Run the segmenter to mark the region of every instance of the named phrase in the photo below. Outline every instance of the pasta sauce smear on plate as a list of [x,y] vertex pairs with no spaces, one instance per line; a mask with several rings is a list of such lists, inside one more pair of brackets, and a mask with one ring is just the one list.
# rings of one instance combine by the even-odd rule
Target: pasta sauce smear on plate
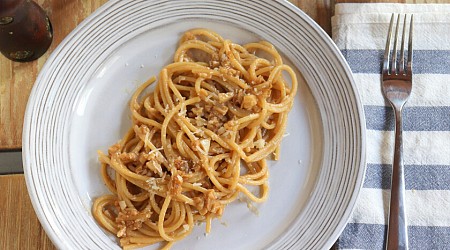
[[[153,93],[146,94],[145,89],[157,80],[152,78],[137,89],[130,102],[132,126],[123,138],[109,148],[108,153],[98,152],[102,176],[112,194],[99,197],[93,203],[93,215],[99,224],[118,237],[123,248],[135,248],[162,242],[165,249],[190,234],[195,224],[206,222],[206,233],[210,232],[212,219],[221,217],[226,206],[242,195],[255,202],[264,202],[268,194],[268,170],[266,158],[272,155],[274,159],[278,159],[280,143],[286,128],[288,113],[292,107],[297,89],[297,78],[292,68],[284,64],[280,55],[271,43],[264,41],[239,45],[223,38],[212,31],[204,29],[195,29],[184,32],[174,56],[174,61],[161,70]],[[251,190],[255,187],[260,190],[255,194]],[[282,76],[289,75],[289,82]]]

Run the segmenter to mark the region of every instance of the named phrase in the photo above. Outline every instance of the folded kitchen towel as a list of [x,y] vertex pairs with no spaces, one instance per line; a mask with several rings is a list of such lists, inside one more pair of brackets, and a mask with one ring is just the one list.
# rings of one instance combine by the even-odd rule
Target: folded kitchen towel
[[332,19],[332,37],[346,59],[352,70],[365,112],[367,133],[367,169],[364,183],[353,214],[337,243],[338,249],[384,249],[386,236],[389,204],[391,167],[394,141],[394,119],[392,110],[381,93],[381,66],[391,14],[396,13],[414,14],[413,57],[413,88],[412,93],[404,109],[403,130],[406,191],[406,210],[410,249],[450,249],[450,4],[356,4],[336,4],[335,15]]

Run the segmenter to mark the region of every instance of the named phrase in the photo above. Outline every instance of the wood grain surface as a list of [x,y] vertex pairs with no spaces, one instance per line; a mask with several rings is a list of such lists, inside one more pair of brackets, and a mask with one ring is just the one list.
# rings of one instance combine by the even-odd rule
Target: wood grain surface
[[33,85],[40,70],[51,53],[68,34],[83,20],[96,9],[108,0],[37,0],[36,2],[43,8],[49,17],[52,23],[54,34],[53,41],[48,51],[42,57],[35,61],[26,63],[21,63],[10,61],[0,53],[0,149],[16,150],[21,149],[22,137],[23,119],[26,107],[27,101]]
[[[21,139],[24,114],[28,97],[39,72],[50,54],[65,37],[83,20],[96,9],[108,0],[35,0],[38,4],[42,6],[50,18],[53,26],[54,34],[54,39],[48,52],[42,57],[34,62],[24,63],[13,62],[0,55],[0,150],[21,150]],[[55,249],[39,223],[33,209],[27,192],[24,177],[21,173],[17,175],[0,175],[0,233],[0,249]],[[363,1],[351,0],[289,0],[313,19],[329,34],[331,30],[331,16],[333,15],[335,3],[364,2],[424,3],[450,3],[450,0],[367,0]]]
[[35,214],[29,197],[27,191],[23,175],[0,175],[0,249],[55,249],[39,222]]

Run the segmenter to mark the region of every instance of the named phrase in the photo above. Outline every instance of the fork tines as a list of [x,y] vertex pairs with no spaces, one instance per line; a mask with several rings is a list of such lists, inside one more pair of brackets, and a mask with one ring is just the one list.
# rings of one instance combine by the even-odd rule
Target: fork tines
[[[400,54],[400,59],[397,63],[397,55],[398,35],[400,23],[401,15],[398,13],[397,18],[392,53],[390,52],[392,47],[391,46],[392,35],[394,27],[395,14],[393,13],[391,17],[387,42],[384,56],[383,67],[383,74],[392,75],[408,75],[412,74],[412,58],[413,54],[412,45],[413,23],[413,14],[410,15],[409,32],[408,47],[407,51],[408,51],[406,66],[406,71],[405,68],[405,49],[404,47],[406,34],[407,30],[406,26],[407,20],[407,16],[405,13],[403,20],[403,27],[401,43]],[[392,54],[392,60],[390,60],[390,55]]]

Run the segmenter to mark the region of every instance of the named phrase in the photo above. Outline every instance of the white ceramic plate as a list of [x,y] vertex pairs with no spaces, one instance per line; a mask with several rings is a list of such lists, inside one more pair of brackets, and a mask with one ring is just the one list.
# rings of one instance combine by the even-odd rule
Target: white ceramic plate
[[156,75],[162,67],[170,62],[181,34],[188,29],[200,27],[213,29],[224,37],[242,44],[263,39],[273,43],[283,55],[285,60],[303,76],[293,109],[290,113],[287,134],[283,141],[280,161],[270,163],[270,193],[267,202],[257,205],[259,215],[249,212],[245,203],[235,202],[226,208],[222,219],[214,221],[211,234],[204,236],[204,226],[198,226],[191,236],[174,245],[174,249],[315,249],[331,247],[343,229],[355,203],[364,176],[364,118],[349,68],[329,37],[305,14],[289,3],[269,0],[259,1],[228,0],[136,1],[110,1],[94,13],[70,34],[53,53],[38,77],[29,100],[26,113],[23,136],[24,167],[28,189],[36,212],[47,233],[59,249],[118,249],[116,238],[101,229],[90,214],[93,198],[108,192],[101,179],[96,150],[105,150],[121,137],[131,124],[127,103],[137,86],[150,77]]

